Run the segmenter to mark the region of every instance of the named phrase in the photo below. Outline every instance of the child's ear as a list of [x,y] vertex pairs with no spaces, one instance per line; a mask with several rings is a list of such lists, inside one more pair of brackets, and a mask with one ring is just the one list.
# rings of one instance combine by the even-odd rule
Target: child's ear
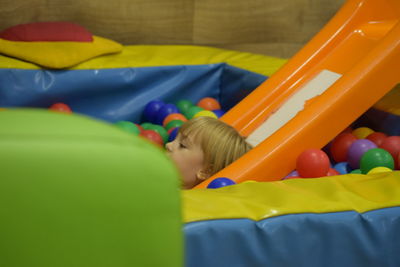
[[204,180],[210,177],[211,175],[211,170],[208,168],[204,168],[200,170],[199,170],[196,175],[199,180]]

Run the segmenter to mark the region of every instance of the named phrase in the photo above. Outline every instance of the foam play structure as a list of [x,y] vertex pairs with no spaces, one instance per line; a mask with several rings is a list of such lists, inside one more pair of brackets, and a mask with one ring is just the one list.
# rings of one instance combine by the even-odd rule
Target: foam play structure
[[[6,266],[300,266],[399,266],[400,206],[400,175],[398,171],[371,175],[344,175],[326,178],[277,181],[293,169],[295,156],[306,147],[321,147],[383,97],[398,84],[400,55],[400,5],[396,0],[349,0],[317,35],[289,61],[275,57],[210,47],[178,45],[137,45],[115,46],[114,54],[102,55],[66,68],[48,69],[27,59],[23,60],[0,54],[0,106],[7,109],[0,111],[0,157],[2,164],[0,187],[1,209],[5,212],[0,224],[0,264]],[[159,149],[114,127],[109,124],[119,120],[140,121],[143,108],[149,100],[160,99],[170,103],[183,98],[196,101],[205,96],[216,97],[227,112],[222,119],[235,127],[257,145],[252,151],[213,177],[225,176],[242,183],[219,189],[204,189],[209,181],[199,185],[197,189],[180,192],[177,185],[178,175],[172,164]],[[385,101],[378,109],[367,112],[384,112],[387,120],[375,123],[387,130],[396,130],[390,125],[398,119],[393,102]],[[68,103],[76,114],[66,115],[42,110],[59,101]],[[216,35],[223,35],[226,16],[220,16]],[[292,104],[299,105],[298,111],[279,116],[279,109],[293,111]],[[161,23],[154,30],[167,35],[169,28]],[[284,125],[263,124],[288,119]],[[163,0],[161,8],[169,9]],[[102,4],[92,8],[101,11]],[[246,3],[254,9],[257,4]],[[200,28],[195,33],[205,33]]]

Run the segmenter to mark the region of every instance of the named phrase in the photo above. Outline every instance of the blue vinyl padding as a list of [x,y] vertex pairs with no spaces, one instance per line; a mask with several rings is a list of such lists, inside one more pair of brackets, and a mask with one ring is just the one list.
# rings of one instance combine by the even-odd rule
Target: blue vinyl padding
[[186,241],[186,267],[219,267],[223,266],[236,267],[267,267],[301,266],[310,267],[348,267],[363,266],[396,267],[400,266],[400,207],[392,207],[366,212],[361,214],[354,211],[318,214],[293,214],[269,218],[257,222],[247,219],[231,219],[203,221],[186,224],[184,228]]
[[172,103],[182,99],[186,99],[196,102],[202,98],[207,96],[216,98],[220,101],[222,108],[226,111],[235,105],[265,80],[266,76],[234,67],[223,63],[217,64],[149,67],[82,70],[48,70],[0,69],[0,107],[42,107],[46,108],[57,102],[63,102],[69,105],[73,111],[111,122],[122,120],[127,120],[135,122],[142,122],[142,111],[148,102],[155,99],[160,99],[167,103]]

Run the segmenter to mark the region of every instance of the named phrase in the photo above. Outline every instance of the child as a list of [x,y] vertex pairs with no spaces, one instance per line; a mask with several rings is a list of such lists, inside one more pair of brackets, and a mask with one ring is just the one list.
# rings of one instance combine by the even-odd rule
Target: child
[[209,117],[198,117],[188,121],[181,127],[175,140],[165,145],[168,153],[177,166],[182,176],[182,189],[189,189],[193,187],[211,176],[230,164],[252,148],[239,133],[232,127],[217,119]]

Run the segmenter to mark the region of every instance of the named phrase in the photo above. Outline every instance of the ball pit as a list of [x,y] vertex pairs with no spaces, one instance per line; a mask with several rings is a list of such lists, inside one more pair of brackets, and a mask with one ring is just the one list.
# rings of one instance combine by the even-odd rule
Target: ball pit
[[[295,170],[282,179],[308,178],[347,174],[370,174],[390,171],[399,169],[400,163],[400,136],[389,136],[381,132],[376,132],[370,128],[365,127],[361,127],[354,130],[347,128],[339,134],[323,148],[325,150],[309,149],[302,152],[297,158],[296,170]],[[325,155],[332,161],[332,167],[328,167]],[[323,155],[324,151],[327,154]]]
[[[153,100],[146,104],[142,115],[143,121],[140,125],[136,125],[139,130],[131,130],[132,132],[145,138],[160,146],[162,146],[169,142],[173,141],[176,137],[181,126],[187,121],[192,118],[202,116],[207,116],[217,118],[221,116],[225,113],[216,99],[209,97],[204,97],[197,102],[203,106],[194,105],[191,101],[185,99],[179,100],[175,104],[164,102],[160,100]],[[132,127],[131,122],[120,123],[125,125],[126,128]],[[124,130],[129,132],[129,128]],[[120,125],[120,127],[124,127],[124,125]]]

